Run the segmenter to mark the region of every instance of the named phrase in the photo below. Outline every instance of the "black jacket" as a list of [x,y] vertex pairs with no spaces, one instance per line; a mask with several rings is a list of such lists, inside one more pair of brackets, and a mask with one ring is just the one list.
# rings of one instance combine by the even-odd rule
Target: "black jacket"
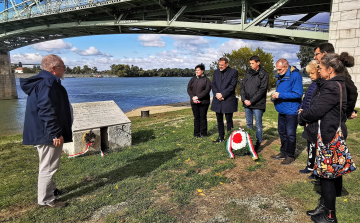
[[358,95],[357,88],[354,83],[351,79],[351,77],[346,69],[345,74],[345,81],[347,96],[347,101],[346,116],[349,118],[353,112],[356,104]]
[[[218,113],[232,113],[238,111],[238,101],[235,94],[235,89],[238,82],[238,70],[228,67],[222,72],[218,69],[214,71],[213,79],[211,87],[213,94],[213,99],[211,107],[211,110]],[[225,100],[219,101],[216,97],[216,93],[221,93],[224,99]]]
[[269,75],[265,69],[261,66],[260,67],[258,71],[251,69],[247,70],[244,78],[241,85],[241,101],[244,102],[245,100],[249,100],[252,104],[250,106],[246,106],[243,102],[243,105],[246,108],[256,109],[260,109],[265,111],[266,107],[266,94],[268,87],[269,79]]
[[298,117],[299,124],[303,126],[308,124],[303,133],[303,137],[311,142],[315,143],[318,130],[318,120],[321,120],[320,128],[323,141],[325,144],[330,142],[333,138],[339,126],[340,118],[340,89],[337,82],[341,83],[342,89],[342,109],[341,126],[345,139],[347,136],[347,129],[345,124],[346,118],[347,97],[345,85],[344,81],[344,77],[340,76],[336,76],[331,79],[326,81],[320,78],[316,82],[318,86],[313,94],[309,109],[301,112]]
[[25,116],[23,135],[23,144],[28,145],[35,145],[42,144],[53,145],[53,139],[63,136],[65,142],[72,142],[72,132],[71,127],[72,123],[71,116],[69,99],[66,90],[61,84],[61,80],[57,77],[47,71],[41,70],[38,75],[25,79],[20,79],[20,85],[23,91],[28,95],[26,107]]
[[190,97],[190,103],[193,104],[193,102],[192,98],[195,96],[197,96],[199,101],[202,102],[199,104],[210,104],[210,98],[211,82],[209,78],[203,75],[202,77],[198,77],[196,76],[190,79],[189,84],[188,82],[187,92]]

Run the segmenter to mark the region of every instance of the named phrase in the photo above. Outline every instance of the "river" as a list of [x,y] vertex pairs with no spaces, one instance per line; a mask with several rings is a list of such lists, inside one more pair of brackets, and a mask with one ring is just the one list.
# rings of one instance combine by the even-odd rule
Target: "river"
[[[187,84],[191,77],[137,77],[133,78],[65,78],[62,82],[68,93],[70,102],[73,103],[100,101],[114,100],[123,111],[127,112],[140,107],[157,105],[161,105],[188,101],[189,97],[187,93]],[[0,100],[0,136],[16,134],[22,133],[27,95],[20,89],[18,77],[16,81],[17,90],[19,99],[15,100]]]

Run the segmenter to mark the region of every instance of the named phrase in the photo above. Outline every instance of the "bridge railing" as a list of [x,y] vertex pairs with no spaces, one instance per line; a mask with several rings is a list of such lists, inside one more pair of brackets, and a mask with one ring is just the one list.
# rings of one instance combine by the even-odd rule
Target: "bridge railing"
[[8,8],[5,8],[4,11],[0,12],[0,22],[4,22],[28,18],[41,16],[63,12],[98,6],[123,2],[130,1],[128,0],[23,0],[23,1],[16,3],[16,1],[9,1],[9,5]]
[[[329,23],[317,22],[302,22],[294,20],[274,19],[268,19],[258,24],[257,26],[266,27],[285,29],[302,30],[318,32],[322,32],[329,33]],[[238,17],[213,16],[198,16],[194,15],[186,19],[186,21],[193,22],[209,23],[222,24],[237,25],[241,24],[241,19]],[[248,18],[247,23],[249,23],[253,20],[249,19]]]

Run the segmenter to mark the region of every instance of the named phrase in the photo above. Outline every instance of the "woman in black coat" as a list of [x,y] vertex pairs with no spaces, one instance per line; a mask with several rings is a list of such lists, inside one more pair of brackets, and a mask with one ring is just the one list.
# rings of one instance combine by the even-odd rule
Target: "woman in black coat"
[[190,79],[187,89],[188,94],[190,97],[190,101],[194,117],[194,138],[207,137],[207,113],[210,101],[211,80],[204,75],[205,68],[204,64],[200,64],[195,67],[196,76]]
[[[350,67],[354,66],[354,58],[346,53],[341,53],[341,55],[335,54],[327,54],[321,59],[320,68],[320,73],[321,77],[317,83],[317,88],[313,94],[309,109],[301,112],[298,117],[300,126],[308,123],[308,127],[311,132],[318,132],[318,120],[321,120],[320,126],[320,130],[323,142],[326,146],[333,139],[339,126],[339,122],[341,121],[341,127],[344,137],[347,138],[347,129],[345,124],[346,118],[347,99],[344,75],[345,67]],[[337,190],[342,187],[342,176],[335,178],[320,178],[321,189],[322,193],[318,207],[314,210],[306,212],[314,222],[337,222],[335,213],[336,193]],[[338,83],[340,83],[342,91],[342,99],[341,116],[340,113],[340,88]]]

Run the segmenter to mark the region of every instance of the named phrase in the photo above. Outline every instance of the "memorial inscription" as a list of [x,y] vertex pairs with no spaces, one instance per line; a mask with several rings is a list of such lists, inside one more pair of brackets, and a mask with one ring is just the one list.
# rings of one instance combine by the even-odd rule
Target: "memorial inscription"
[[131,123],[131,122],[114,101],[104,101],[100,102],[78,103],[72,104],[73,110],[74,122],[72,127],[73,131],[79,131],[88,129],[99,128],[109,126],[119,125],[120,124]]
[[75,154],[83,154],[87,147],[87,145],[83,139],[83,136],[91,130],[95,133],[96,137],[95,143],[90,148],[90,150],[98,151],[101,149],[102,151],[107,150],[113,150],[131,145],[131,122],[114,101],[103,101],[99,102],[79,103],[72,104],[74,121],[72,126],[73,134],[73,142],[64,144],[63,150],[71,156]]

